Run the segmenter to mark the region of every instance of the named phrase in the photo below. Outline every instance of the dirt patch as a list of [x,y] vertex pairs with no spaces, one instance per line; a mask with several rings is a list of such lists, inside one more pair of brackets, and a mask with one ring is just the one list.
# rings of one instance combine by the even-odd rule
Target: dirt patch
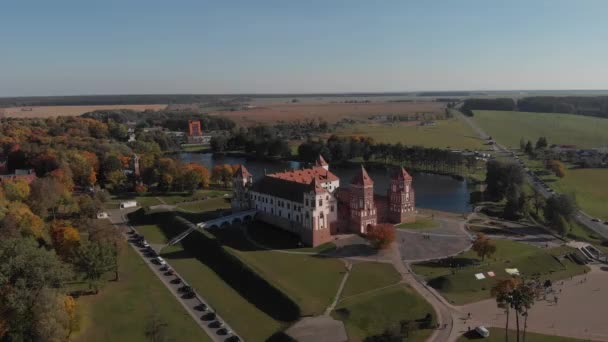
[[22,107],[16,107],[0,108],[0,117],[21,118],[42,118],[60,116],[77,116],[96,110],[108,110],[127,109],[136,111],[153,110],[160,110],[166,108],[166,105],[162,104],[145,104],[143,105],[104,105],[82,106],[44,106]]
[[399,102],[391,103],[388,102],[384,103],[368,103],[346,104],[341,103],[309,104],[296,103],[290,104],[271,104],[248,109],[228,112],[217,112],[212,114],[225,116],[234,120],[240,124],[249,125],[261,122],[291,121],[320,118],[330,123],[337,122],[344,118],[359,119],[365,119],[373,115],[409,115],[419,113],[441,113],[444,109],[444,104],[433,102],[417,102],[413,103],[405,102]]

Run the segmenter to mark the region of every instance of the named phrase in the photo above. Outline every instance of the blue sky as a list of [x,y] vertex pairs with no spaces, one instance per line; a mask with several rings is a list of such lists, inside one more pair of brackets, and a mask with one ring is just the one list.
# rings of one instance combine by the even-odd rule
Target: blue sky
[[0,96],[86,94],[356,92],[436,90],[585,89],[608,89],[608,0],[491,1],[461,0],[429,1],[383,0],[256,1],[108,0],[8,0],[0,2]]

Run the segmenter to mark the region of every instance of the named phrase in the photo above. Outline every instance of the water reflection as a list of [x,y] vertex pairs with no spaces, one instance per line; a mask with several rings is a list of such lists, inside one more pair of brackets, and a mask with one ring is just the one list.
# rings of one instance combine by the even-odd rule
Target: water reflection
[[[448,176],[425,173],[412,173],[414,188],[416,192],[416,207],[461,213],[470,211],[469,198],[470,190],[466,181],[460,181]],[[181,161],[198,163],[210,169],[217,164],[244,164],[250,172],[254,175],[254,179],[259,179],[266,173],[270,173],[300,168],[300,163],[295,161],[287,162],[270,162],[250,160],[240,157],[223,156],[214,158],[210,153],[182,153],[177,156]],[[375,183],[374,192],[385,195],[390,182],[390,171],[383,169],[372,169],[367,171]],[[331,171],[341,178],[341,185],[346,187],[357,171],[357,168],[338,168],[329,166]]]

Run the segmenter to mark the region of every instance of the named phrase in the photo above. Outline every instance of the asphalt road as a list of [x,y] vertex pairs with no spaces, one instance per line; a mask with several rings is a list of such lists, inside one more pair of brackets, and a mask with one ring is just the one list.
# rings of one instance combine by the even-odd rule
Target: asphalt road
[[[579,210],[575,217],[577,221],[604,238],[604,239],[608,239],[608,225],[598,222],[594,222],[592,217],[584,212]],[[535,180],[531,172],[525,172],[526,179],[543,197],[547,198],[553,195],[547,188],[545,188],[540,180]],[[466,116],[459,112],[455,114],[463,120],[483,139],[488,139],[490,136],[483,131],[471,118]],[[515,162],[521,163],[522,167],[526,168],[521,161],[515,158],[514,153],[507,148],[495,142],[492,146],[495,151],[503,153],[507,157],[511,158]]]
[[[184,280],[179,274],[169,275],[165,271],[161,270],[161,266],[154,262],[154,257],[149,254],[147,250],[134,241],[133,236],[128,232],[136,231],[128,222],[125,216],[128,212],[138,209],[118,209],[108,210],[109,218],[113,225],[122,231],[125,235],[130,245],[145,262],[153,272],[168,289],[171,293],[182,305],[195,321],[206,333],[214,342],[220,342],[231,341],[231,336],[236,336],[236,334],[226,334],[224,329],[230,329],[223,319],[197,294],[193,297],[186,296],[180,289],[184,286]],[[207,305],[207,309],[202,310],[201,304]],[[213,313],[212,317],[208,316],[210,312]],[[219,326],[220,322],[224,324],[222,327]],[[176,279],[182,280],[178,283]]]

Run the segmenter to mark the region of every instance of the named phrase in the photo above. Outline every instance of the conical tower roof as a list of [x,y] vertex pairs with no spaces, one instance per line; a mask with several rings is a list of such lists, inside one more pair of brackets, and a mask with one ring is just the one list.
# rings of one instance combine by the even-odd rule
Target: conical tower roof
[[398,180],[412,180],[412,178],[410,174],[405,170],[406,169],[402,167],[393,175],[393,179]]
[[247,178],[252,176],[248,171],[244,165],[240,165],[236,172],[235,171],[234,177],[243,178]]
[[325,161],[325,160],[321,154],[320,153],[315,163],[316,166],[321,167],[330,165]]
[[374,184],[372,179],[369,176],[362,164],[360,171],[355,176],[352,180],[351,183],[353,185],[366,186],[370,186]]

